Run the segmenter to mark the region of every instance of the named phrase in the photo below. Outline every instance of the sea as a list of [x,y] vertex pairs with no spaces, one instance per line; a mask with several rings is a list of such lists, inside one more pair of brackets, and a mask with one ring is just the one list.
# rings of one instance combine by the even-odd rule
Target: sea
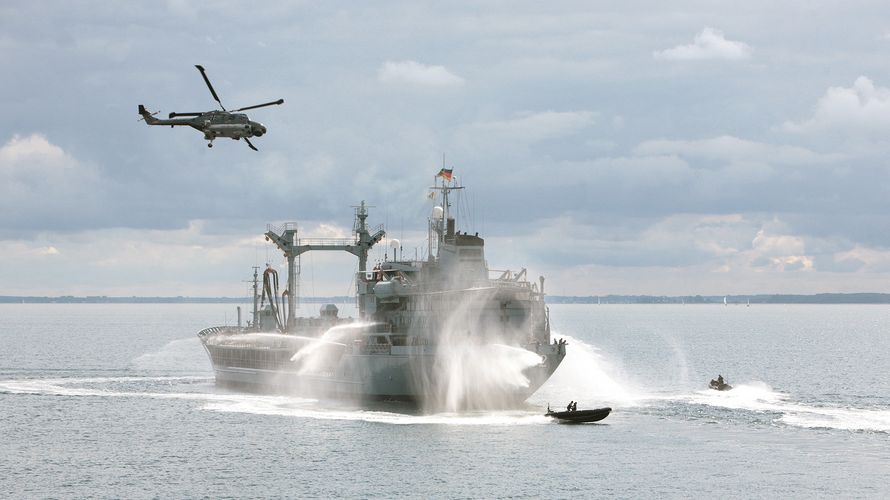
[[[0,306],[0,498],[823,498],[888,498],[890,488],[890,307],[883,305],[550,305],[553,336],[567,340],[567,357],[552,378],[522,406],[501,411],[427,414],[398,402],[363,405],[280,394],[253,394],[216,387],[208,359],[195,335],[202,327],[236,323],[234,304],[4,304]],[[574,399],[580,409],[611,406],[613,413],[599,424],[559,425],[544,415],[547,406],[562,408]],[[708,381],[720,374],[735,387],[730,392],[708,390]]]

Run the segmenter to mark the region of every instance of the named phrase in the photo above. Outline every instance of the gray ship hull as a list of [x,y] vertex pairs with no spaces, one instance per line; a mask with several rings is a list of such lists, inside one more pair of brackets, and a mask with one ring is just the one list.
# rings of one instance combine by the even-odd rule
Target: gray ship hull
[[217,384],[249,391],[356,400],[402,400],[425,404],[439,402],[458,392],[462,409],[517,404],[523,402],[543,385],[561,363],[566,351],[561,345],[537,346],[540,363],[521,369],[520,382],[482,385],[474,383],[472,373],[441,373],[441,360],[431,347],[390,346],[387,352],[368,354],[347,351],[345,346],[333,344],[329,350],[315,357],[321,362],[307,368],[292,360],[295,354],[313,340],[276,334],[273,345],[250,345],[232,340],[251,335],[220,329],[216,332],[199,334],[213,366]]

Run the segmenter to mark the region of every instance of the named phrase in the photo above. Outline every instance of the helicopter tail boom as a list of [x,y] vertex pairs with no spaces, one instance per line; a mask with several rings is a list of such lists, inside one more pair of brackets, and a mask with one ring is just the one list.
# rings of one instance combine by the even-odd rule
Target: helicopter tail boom
[[[147,110],[141,103],[138,107],[138,112],[147,125],[159,125],[182,126],[196,126],[192,121],[185,119],[159,119],[154,116],[160,111],[152,113]],[[200,113],[187,113],[183,114],[171,113],[171,117],[175,115],[196,116],[200,115]]]

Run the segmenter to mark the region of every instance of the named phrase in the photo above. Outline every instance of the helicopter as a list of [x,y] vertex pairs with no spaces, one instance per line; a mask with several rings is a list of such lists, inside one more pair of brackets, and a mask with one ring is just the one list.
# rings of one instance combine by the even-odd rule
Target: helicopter
[[[138,112],[147,125],[189,126],[204,133],[204,138],[208,141],[207,148],[212,148],[214,139],[218,137],[226,137],[236,140],[243,139],[252,150],[258,151],[256,147],[250,142],[249,137],[259,137],[265,134],[267,130],[261,123],[249,120],[247,115],[239,112],[283,103],[284,99],[241,108],[229,111],[225,109],[206,74],[204,67],[200,65],[194,65],[200,72],[213,97],[222,109],[204,112],[189,112],[185,113],[173,112],[169,113],[167,120],[153,117],[158,112],[150,113],[141,103],[138,107]],[[189,117],[191,118],[175,119],[177,117]]]

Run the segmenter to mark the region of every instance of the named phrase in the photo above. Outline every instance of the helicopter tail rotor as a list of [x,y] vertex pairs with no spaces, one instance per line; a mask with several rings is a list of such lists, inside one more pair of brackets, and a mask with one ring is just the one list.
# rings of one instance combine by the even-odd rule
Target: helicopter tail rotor
[[136,121],[144,121],[150,125],[158,121],[153,117],[161,111],[156,111],[152,113],[148,112],[144,106],[141,103],[138,107],[138,112],[142,117]]

